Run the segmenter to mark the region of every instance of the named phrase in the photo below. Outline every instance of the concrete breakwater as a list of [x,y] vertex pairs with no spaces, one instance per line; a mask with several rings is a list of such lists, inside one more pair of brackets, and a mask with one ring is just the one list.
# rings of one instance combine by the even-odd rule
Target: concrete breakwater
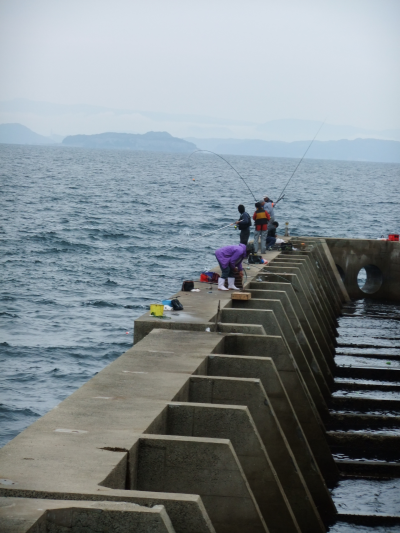
[[[375,437],[361,433],[336,431],[342,428],[366,428],[378,423],[381,416],[368,414],[368,409],[376,410],[380,401],[392,402],[390,409],[399,411],[396,400],[357,399],[355,412],[343,413],[344,400],[333,395],[340,377],[357,389],[359,377],[377,381],[375,387],[399,381],[397,369],[338,368],[335,359],[338,335],[338,318],[351,300],[345,284],[353,279],[356,267],[343,262],[343,247],[322,239],[301,239],[307,245],[304,251],[268,252],[269,266],[250,265],[244,289],[252,295],[250,300],[231,300],[231,292],[218,292],[215,286],[196,282],[200,292],[178,293],[185,309],[165,320],[145,315],[136,320],[134,346],[59,405],[0,450],[0,532],[100,532],[114,531],[204,533],[267,532],[322,532],[338,520],[350,523],[394,524],[400,517],[338,514],[329,490],[344,477],[399,477],[397,462],[335,460],[332,450],[356,447],[396,449],[396,436]],[[382,274],[380,289],[395,295],[399,262],[397,248],[393,248],[390,275]],[[375,240],[374,257],[368,258],[369,241],[357,241],[354,246],[364,246],[364,265],[373,265],[389,244]]]

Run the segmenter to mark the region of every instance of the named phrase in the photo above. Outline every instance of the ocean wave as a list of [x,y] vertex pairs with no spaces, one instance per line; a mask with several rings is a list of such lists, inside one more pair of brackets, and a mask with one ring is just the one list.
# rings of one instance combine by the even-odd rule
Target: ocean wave
[[19,315],[10,313],[8,312],[0,312],[0,317],[15,318],[19,318]]
[[96,301],[82,302],[82,304],[80,305],[84,306],[103,307],[118,307],[118,304],[101,300],[94,300]]

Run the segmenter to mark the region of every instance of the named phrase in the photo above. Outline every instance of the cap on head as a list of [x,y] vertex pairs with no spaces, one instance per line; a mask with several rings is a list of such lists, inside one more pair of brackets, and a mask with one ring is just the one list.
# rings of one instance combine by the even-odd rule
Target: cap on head
[[254,253],[254,244],[253,242],[246,244],[246,250],[248,256],[250,253]]
[[238,207],[238,209],[239,213],[243,214],[245,212],[245,208],[241,203]]

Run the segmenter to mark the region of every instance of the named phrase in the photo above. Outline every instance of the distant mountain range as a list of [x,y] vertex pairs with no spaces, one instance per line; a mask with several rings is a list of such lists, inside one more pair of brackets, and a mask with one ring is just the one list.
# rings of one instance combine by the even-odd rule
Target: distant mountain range
[[194,144],[188,141],[174,137],[166,132],[149,132],[142,135],[138,134],[118,133],[106,133],[91,135],[80,135],[68,136],[62,141],[62,145],[86,148],[109,149],[122,149],[187,153],[193,152],[197,148]]
[[[232,118],[225,118],[203,115],[185,114],[129,109],[123,109],[83,104],[62,104],[24,99],[16,99],[7,101],[0,101],[0,122],[28,124],[33,130],[42,132],[55,131],[72,135],[76,132],[89,133],[101,133],[107,131],[131,133],[142,133],[148,131],[168,131],[176,138],[227,139],[238,139],[291,142],[312,139],[321,125],[321,121],[292,118],[257,122]],[[400,129],[376,129],[346,125],[330,124],[328,120],[318,134],[317,140],[322,141],[364,138],[369,138],[400,141]]]
[[[110,132],[99,134],[66,136],[60,146],[102,149],[120,149],[169,152],[178,153],[190,153],[198,149],[210,150],[220,154],[270,157],[301,158],[309,145],[310,141],[298,141],[289,143],[280,141],[225,139],[177,138],[166,132],[150,132],[143,134],[115,133]],[[400,142],[380,139],[357,139],[353,140],[325,141],[314,141],[305,157],[312,159],[327,159],[334,160],[400,163]],[[13,144],[48,145],[56,145],[54,138],[46,137],[38,134],[21,124],[0,124],[0,143]]]
[[52,138],[43,136],[36,133],[21,124],[15,123],[10,124],[0,124],[0,144],[20,144],[39,145],[54,144],[55,142]]
[[[357,139],[353,140],[325,141],[314,141],[306,155],[310,159],[323,159],[353,161],[362,161],[396,163],[400,163],[400,142],[376,139]],[[311,141],[298,141],[289,143],[277,141],[222,139],[210,139],[189,138],[185,139],[195,144],[199,149],[208,150],[221,154],[272,157],[301,158],[309,145]]]

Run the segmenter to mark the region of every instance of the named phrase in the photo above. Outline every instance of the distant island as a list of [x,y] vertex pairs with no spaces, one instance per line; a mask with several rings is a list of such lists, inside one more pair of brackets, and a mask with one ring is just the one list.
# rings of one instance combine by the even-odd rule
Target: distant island
[[[115,149],[149,151],[180,153],[188,154],[198,149],[210,150],[219,154],[284,158],[301,158],[309,145],[310,141],[296,141],[292,142],[276,141],[268,141],[256,139],[212,138],[195,138],[191,137],[184,139],[174,137],[166,132],[150,132],[143,134],[117,133],[105,133],[89,135],[73,135],[65,137],[58,136],[46,137],[38,134],[21,124],[15,123],[0,124],[0,144],[41,145],[47,145],[96,149]],[[354,140],[314,141],[306,156],[309,159],[356,161],[391,163],[400,163],[400,141],[369,138],[359,138]]]
[[10,123],[6,124],[0,124],[0,144],[13,144],[44,145],[55,144],[55,142],[52,138],[43,136],[36,133],[31,130],[25,126],[21,124],[17,123]]
[[121,149],[151,151],[189,153],[197,149],[196,145],[188,141],[174,137],[166,132],[149,132],[145,134],[111,133],[106,133],[90,135],[78,135],[68,136],[61,142],[65,146],[69,146],[85,148],[108,149]]
[[[325,141],[315,141],[306,155],[307,159],[327,159],[332,160],[355,161],[400,163],[400,142],[396,141],[376,139],[360,139],[351,140]],[[208,139],[196,138],[187,138],[187,140],[196,144],[199,149],[210,150],[222,154],[252,156],[296,158],[301,158],[309,145],[310,141],[298,141],[292,142],[255,140],[225,139],[212,138]]]

